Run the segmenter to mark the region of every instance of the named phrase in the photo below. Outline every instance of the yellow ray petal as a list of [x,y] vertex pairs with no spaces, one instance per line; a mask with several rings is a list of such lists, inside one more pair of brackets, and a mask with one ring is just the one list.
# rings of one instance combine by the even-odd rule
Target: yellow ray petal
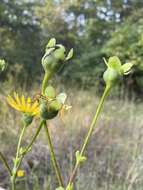
[[28,97],[26,103],[26,110],[29,112],[31,109],[31,99],[32,98]]
[[19,107],[11,96],[8,96],[7,99],[7,101],[11,107],[12,107],[19,111],[20,109],[20,107]]
[[22,95],[21,98],[21,111],[25,112],[26,110],[26,105],[24,95]]
[[39,107],[39,104],[36,100],[31,107],[31,109],[30,107],[31,111],[33,111]]
[[16,102],[21,108],[21,104],[20,99],[17,93],[15,91],[14,93],[14,97],[16,101]]

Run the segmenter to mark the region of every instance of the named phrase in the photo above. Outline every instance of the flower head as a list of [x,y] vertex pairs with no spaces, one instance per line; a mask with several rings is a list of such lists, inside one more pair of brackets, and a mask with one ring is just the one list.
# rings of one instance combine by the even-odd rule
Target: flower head
[[114,56],[109,58],[108,62],[104,59],[105,62],[107,66],[107,70],[104,73],[103,77],[105,82],[107,86],[111,87],[115,85],[120,79],[121,77],[122,79],[123,75],[127,75],[131,72],[133,65],[133,63],[129,62],[130,63],[126,63],[122,65],[120,59],[116,56]]
[[29,97],[26,99],[23,94],[21,97],[16,93],[15,92],[13,97],[9,95],[7,98],[7,101],[10,106],[15,109],[23,113],[24,113],[28,114],[32,116],[39,115],[39,104],[36,100],[33,104],[32,102],[30,97]]
[[23,170],[18,170],[17,173],[17,177],[24,177],[25,175],[25,171]]

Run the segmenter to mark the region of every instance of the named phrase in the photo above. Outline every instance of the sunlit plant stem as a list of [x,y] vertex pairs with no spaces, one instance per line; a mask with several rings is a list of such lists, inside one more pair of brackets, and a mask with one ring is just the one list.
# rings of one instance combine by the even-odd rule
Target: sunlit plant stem
[[60,186],[64,187],[62,186],[64,186],[60,170],[58,165],[54,151],[54,150],[51,139],[50,135],[49,130],[46,124],[46,120],[43,125],[44,127],[48,142],[49,146],[49,147],[51,158],[53,165],[57,178],[59,185]]
[[[57,161],[56,158],[54,151],[54,150],[51,139],[49,132],[49,130],[46,124],[46,119],[45,122],[43,124],[47,138],[50,152],[52,162],[56,175],[59,185],[60,186],[64,187],[62,186],[64,186],[62,178],[60,169]],[[47,86],[50,76],[47,72],[45,72],[44,81],[43,79],[42,86],[42,94],[46,93],[45,92],[45,90]]]
[[11,180],[12,186],[12,190],[16,190],[16,189],[15,185],[17,172],[19,163],[20,153],[20,149],[22,141],[22,139],[24,135],[25,131],[27,127],[27,126],[25,123],[20,134],[20,136],[18,142],[16,154],[16,157],[14,161],[14,166],[12,172]]
[[[89,128],[89,130],[85,139],[83,145],[81,149],[80,154],[81,157],[84,156],[84,153],[91,137],[94,129],[96,127],[96,123],[100,113],[103,107],[103,106],[105,99],[107,96],[110,90],[110,86],[106,86],[106,87],[100,101],[98,106],[97,109],[97,110],[91,124]],[[72,185],[76,175],[77,170],[80,164],[80,162],[76,162],[76,164],[70,177],[69,181],[68,186],[71,186]]]

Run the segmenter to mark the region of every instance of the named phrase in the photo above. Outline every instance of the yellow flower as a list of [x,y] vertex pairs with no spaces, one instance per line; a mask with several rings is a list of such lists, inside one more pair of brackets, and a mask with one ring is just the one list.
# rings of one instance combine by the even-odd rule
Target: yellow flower
[[9,95],[7,98],[7,101],[10,106],[15,109],[23,113],[26,113],[32,116],[39,115],[39,103],[37,101],[33,102],[32,102],[30,97],[29,97],[26,99],[23,94],[21,97],[16,93],[15,92],[13,97]]
[[23,170],[18,170],[17,173],[17,177],[24,177],[25,175],[25,171]]

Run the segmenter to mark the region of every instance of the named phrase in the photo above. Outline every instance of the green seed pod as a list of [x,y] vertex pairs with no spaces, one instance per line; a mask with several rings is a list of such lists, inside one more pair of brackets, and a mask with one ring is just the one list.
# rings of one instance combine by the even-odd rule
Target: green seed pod
[[[42,59],[42,65],[46,73],[47,72],[53,72],[53,64],[57,63],[56,62],[56,60],[53,55],[52,52],[50,54],[46,52]],[[52,48],[50,49],[55,49],[53,48]]]
[[56,97],[56,93],[55,89],[51,86],[48,86],[45,90],[45,96],[47,96],[47,97],[52,99]]
[[70,51],[67,57],[65,55],[65,51],[66,51],[64,46],[60,44],[56,44],[56,40],[55,39],[51,39],[46,47],[46,50],[44,55],[42,59],[42,65],[46,73],[47,72],[50,76],[50,77],[62,67],[66,60],[72,59],[71,58],[73,54],[73,50],[70,50]]
[[31,124],[33,120],[33,116],[29,114],[25,113],[24,113],[22,117],[22,119],[23,123],[27,126]]
[[49,106],[50,113],[51,112],[55,112],[59,111],[62,107],[62,103],[58,102],[60,101],[55,100],[51,102]]
[[59,45],[58,50],[57,48],[54,52],[54,56],[57,61],[61,60],[62,61],[66,60],[65,59],[65,47],[61,45]]
[[103,77],[104,80],[107,86],[111,87],[115,85],[119,80],[121,76],[115,69],[108,67],[106,71],[104,72]]
[[52,119],[57,116],[57,115],[59,111],[62,107],[62,104],[60,103],[56,100],[53,100],[55,101],[50,101],[52,102],[48,103],[45,101],[41,103],[40,108],[40,113],[42,118],[46,120],[51,119]]

